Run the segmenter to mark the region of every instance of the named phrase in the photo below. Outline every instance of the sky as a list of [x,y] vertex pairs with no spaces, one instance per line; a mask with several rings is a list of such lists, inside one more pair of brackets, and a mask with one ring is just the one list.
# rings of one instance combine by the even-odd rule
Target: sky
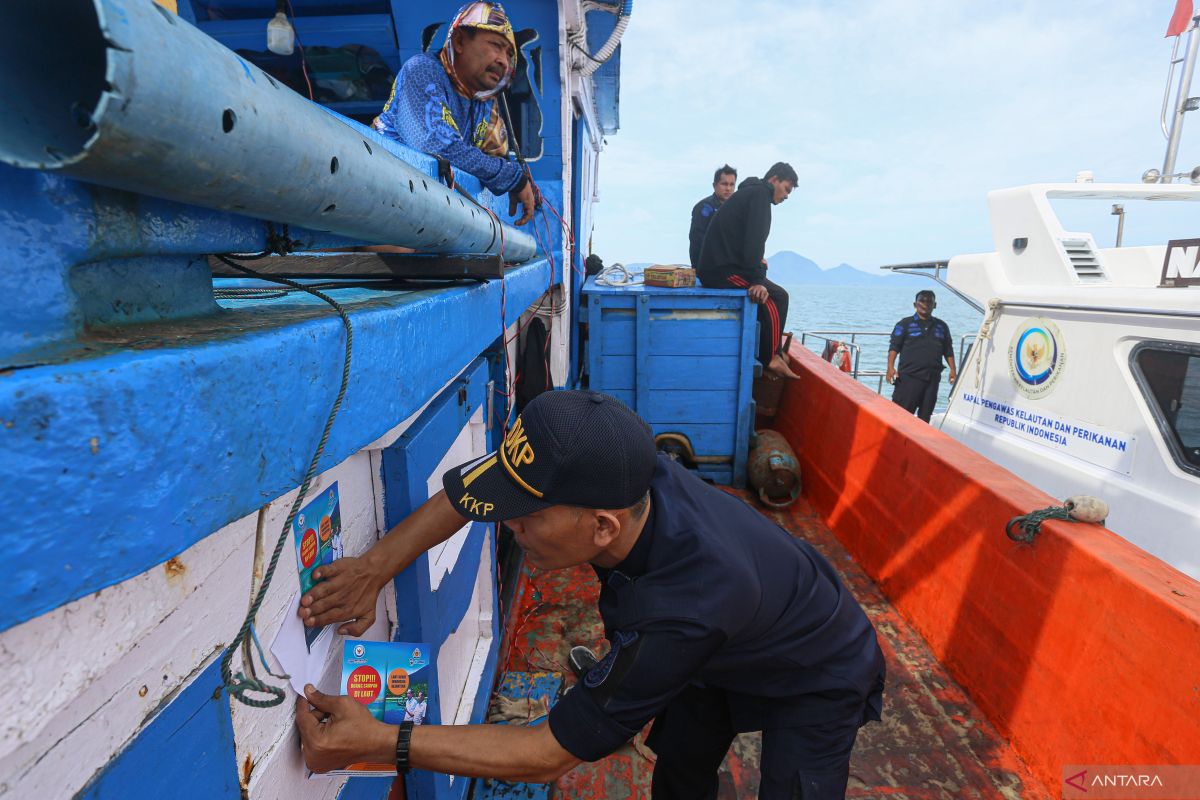
[[[686,262],[689,215],[694,203],[711,192],[712,172],[726,161],[738,169],[740,179],[762,175],[776,160],[792,163],[801,181],[789,200],[775,209],[767,253],[794,250],[828,269],[843,262],[871,271],[880,265],[948,258],[955,254],[994,251],[986,203],[987,191],[1030,183],[1073,181],[1080,170],[1092,170],[1097,181],[1138,182],[1144,169],[1162,166],[1166,145],[1159,118],[1173,39],[1163,38],[1176,0],[991,2],[956,0],[767,1],[658,0],[636,4],[621,48],[620,131],[608,138],[600,159],[600,202],[596,205],[593,250],[607,262]],[[1177,171],[1200,164],[1200,112],[1185,124]],[[1112,245],[1107,204],[1094,232],[1101,246]],[[1180,235],[1200,236],[1200,224]],[[1200,77],[1190,93],[1200,94]]]

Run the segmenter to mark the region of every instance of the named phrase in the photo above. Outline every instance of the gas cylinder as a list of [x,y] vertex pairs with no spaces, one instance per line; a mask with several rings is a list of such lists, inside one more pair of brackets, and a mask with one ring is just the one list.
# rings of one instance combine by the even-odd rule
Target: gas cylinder
[[794,503],[801,490],[800,469],[796,456],[784,436],[773,430],[760,430],[756,432],[754,445],[750,451],[748,461],[748,477],[751,488],[756,491],[761,502],[771,508],[785,508]]

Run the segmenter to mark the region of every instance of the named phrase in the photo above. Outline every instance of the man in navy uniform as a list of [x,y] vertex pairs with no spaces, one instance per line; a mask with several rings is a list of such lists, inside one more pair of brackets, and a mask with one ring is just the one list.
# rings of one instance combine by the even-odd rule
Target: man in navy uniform
[[696,203],[692,210],[689,237],[689,245],[690,264],[694,269],[699,266],[703,241],[712,218],[720,207],[734,194],[736,183],[737,171],[726,163],[714,173],[712,194]]
[[507,521],[531,566],[549,570],[591,563],[602,585],[599,607],[611,648],[551,710],[547,724],[530,727],[487,725],[384,725],[353,699],[325,695],[310,687],[298,702],[297,719],[305,761],[318,773],[359,761],[397,761],[399,772],[412,768],[523,782],[551,782],[579,763],[605,758],[654,720],[647,744],[658,754],[651,785],[655,799],[717,797],[717,771],[736,732],[763,730],[760,799],[842,798],[847,784],[850,754],[860,725],[880,716],[885,664],[872,625],[826,559],[742,501],[705,483],[683,467],[657,453],[649,426],[616,399],[599,393],[562,391],[538,395],[518,417],[499,450],[445,473],[440,491],[360,558],[345,558],[318,570],[318,584],[301,600],[301,615],[309,626],[354,619],[340,630],[357,635],[373,621],[376,593],[423,551],[448,538],[467,520]]
[[[938,396],[943,358],[949,366],[949,380],[952,385],[957,377],[955,360],[950,330],[944,321],[931,315],[936,305],[935,292],[923,289],[916,294],[914,305],[915,314],[898,321],[892,333],[889,346],[886,377],[889,384],[894,384],[893,401],[926,422],[930,420]],[[895,365],[898,355],[900,363],[898,371]]]

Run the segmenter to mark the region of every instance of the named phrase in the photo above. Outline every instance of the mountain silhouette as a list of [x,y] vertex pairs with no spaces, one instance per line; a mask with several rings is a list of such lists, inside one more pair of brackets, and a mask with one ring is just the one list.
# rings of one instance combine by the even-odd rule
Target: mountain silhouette
[[[823,269],[810,259],[794,252],[784,250],[768,257],[768,278],[774,282],[783,285],[875,286],[915,286],[928,289],[933,283],[927,278],[881,271],[871,272],[843,263],[829,269]],[[642,270],[650,263],[633,263],[625,266],[631,269]]]
[[823,269],[810,259],[791,251],[781,251],[768,257],[768,278],[779,284],[859,286],[880,286],[927,285],[931,282],[926,278],[883,272],[868,272],[845,263],[840,264],[830,269]]

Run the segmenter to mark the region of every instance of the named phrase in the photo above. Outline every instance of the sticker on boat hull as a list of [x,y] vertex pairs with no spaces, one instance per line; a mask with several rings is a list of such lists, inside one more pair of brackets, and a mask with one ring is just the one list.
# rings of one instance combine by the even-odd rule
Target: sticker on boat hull
[[1052,321],[1042,318],[1033,318],[1020,325],[1014,334],[1009,350],[1009,367],[1012,380],[1020,393],[1029,398],[1040,398],[1051,392],[1062,373],[1067,360],[1061,332]]
[[1137,441],[1136,435],[1047,411],[1038,406],[1024,406],[1010,398],[982,396],[965,391],[960,397],[968,406],[967,414],[970,420],[1000,431],[1002,435],[1013,437],[1086,462],[1123,474],[1131,474]]
[[1200,239],[1188,239],[1186,240],[1172,240],[1168,242],[1159,287],[1166,288],[1200,286]]

